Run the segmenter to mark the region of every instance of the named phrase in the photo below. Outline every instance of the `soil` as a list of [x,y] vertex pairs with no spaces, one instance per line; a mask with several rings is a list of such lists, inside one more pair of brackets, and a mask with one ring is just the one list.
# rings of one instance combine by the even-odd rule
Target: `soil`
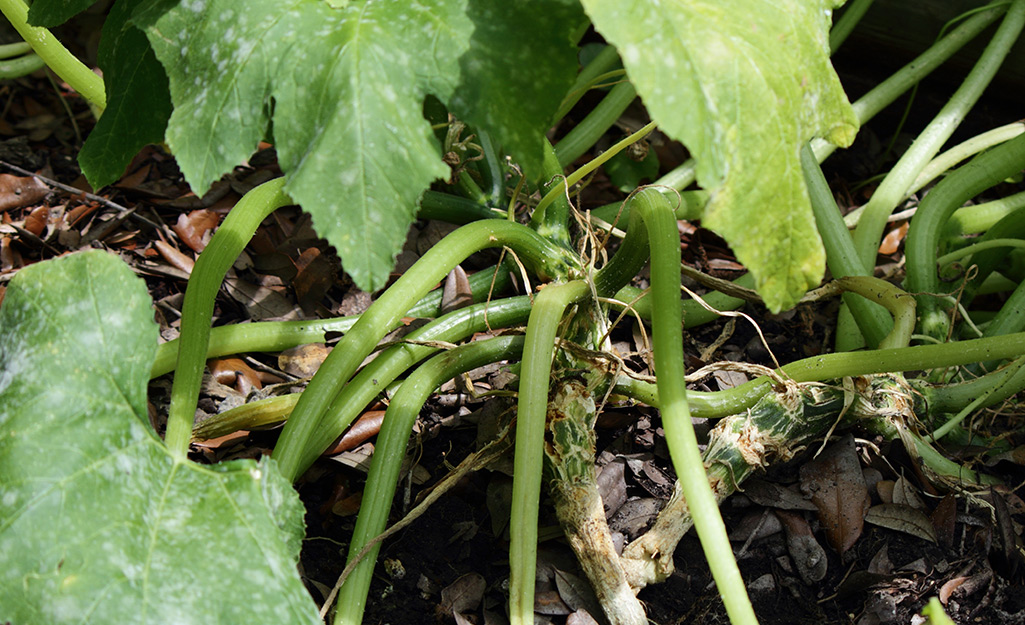
[[[829,542],[815,512],[798,511],[828,561],[824,576],[811,584],[803,578],[785,531],[770,531],[778,512],[740,492],[721,507],[755,609],[762,624],[856,623],[860,625],[921,623],[917,614],[928,598],[940,594],[956,623],[1025,623],[1020,522],[1025,521],[1025,506],[1019,498],[1023,467],[1006,460],[988,468],[1010,487],[972,497],[960,495],[937,517],[943,498],[917,471],[900,445],[857,432],[862,469],[878,483],[903,479],[934,521],[948,524],[934,540],[903,530],[868,524],[842,556]],[[279,172],[269,145],[217,187],[220,196],[192,197],[171,158],[158,148],[144,149],[120,182],[91,196],[74,158],[92,122],[90,112],[72,92],[39,74],[3,84],[6,111],[0,122],[0,169],[26,179],[17,167],[70,186],[71,192],[48,183],[45,198],[6,210],[0,237],[0,289],[24,265],[88,246],[107,249],[124,257],[149,284],[165,339],[173,338],[189,263],[197,253],[179,227],[224,213],[249,187]],[[431,623],[504,623],[507,577],[507,474],[493,467],[467,475],[414,522],[384,543],[364,622],[395,625]],[[217,324],[254,319],[348,314],[365,308],[370,298],[354,290],[328,246],[313,235],[308,220],[292,208],[269,218],[218,301]],[[709,324],[687,333],[689,370],[719,358],[773,365],[829,351],[836,303],[827,300],[773,316],[754,303],[744,308],[761,330],[745,320]],[[357,462],[373,445],[371,441],[319,461],[297,485],[309,513],[300,569],[313,597],[320,603],[341,572],[365,474]],[[416,467],[407,474],[394,504],[393,521],[401,518],[422,493],[478,447],[478,426],[494,399],[472,397],[453,384],[424,407],[410,451]],[[614,403],[599,422],[596,455],[602,467],[626,458],[637,466],[622,479],[627,502],[664,501],[671,491],[672,472],[656,410]],[[683,539],[675,554],[676,571],[664,582],[644,589],[639,595],[653,623],[729,623],[694,533]],[[579,624],[603,620],[552,514],[550,501],[542,504],[538,581],[538,622]],[[275,377],[284,380],[276,355],[250,355],[228,372],[243,371],[208,383],[200,408],[213,413]],[[725,243],[708,231],[684,223],[689,263],[704,271],[730,278],[740,269]],[[275,431],[253,431],[193,450],[198,461],[259,455],[273,448]],[[814,449],[810,449],[787,464],[769,467],[762,480],[795,488]],[[479,590],[479,603],[454,613],[450,595],[470,583]],[[839,159],[829,172],[839,191],[864,175],[837,169],[854,161]],[[1019,436],[1020,417],[1008,412],[992,422],[1004,437]],[[427,238],[436,226],[419,222],[400,263],[416,258],[418,238]],[[166,378],[154,381],[151,396],[157,427],[168,387]],[[598,178],[582,202],[600,204],[613,192]],[[500,377],[492,370],[476,377],[482,388],[501,387]],[[876,154],[866,147],[853,158],[877,168]],[[726,376],[701,382],[706,390],[737,381]],[[881,267],[900,268],[900,251],[881,259]],[[650,518],[641,511],[625,527],[642,528]],[[625,329],[613,338],[631,346],[636,337]],[[697,355],[722,337],[726,338],[704,361]],[[660,154],[680,154],[681,146],[666,143]],[[111,202],[134,211],[126,219]],[[889,500],[876,488],[872,504]],[[29,227],[33,218],[44,222],[36,231]],[[871,132],[886,137],[883,126]]]

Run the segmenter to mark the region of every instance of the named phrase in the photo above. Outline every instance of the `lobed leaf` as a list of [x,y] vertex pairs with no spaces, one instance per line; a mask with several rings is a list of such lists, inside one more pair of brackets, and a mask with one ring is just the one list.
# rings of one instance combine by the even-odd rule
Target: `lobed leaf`
[[0,310],[0,473],[5,481],[0,503],[0,622],[33,623],[319,623],[315,607],[298,578],[296,563],[303,531],[302,504],[271,461],[239,461],[206,467],[171,457],[149,424],[146,389],[158,335],[146,287],[126,265],[107,253],[92,251],[26,267],[11,282]]
[[628,74],[660,128],[685,144],[697,160],[697,181],[712,193],[704,224],[720,232],[755,276],[757,288],[772,311],[792,306],[807,289],[818,284],[823,274],[825,256],[812,213],[799,162],[799,147],[818,134],[842,146],[852,142],[857,122],[828,58],[829,10],[837,3],[829,0],[764,2],[760,0],[700,0],[666,3],[649,0],[581,0],[597,29],[619,50]]
[[168,123],[167,140],[192,188],[200,194],[217,178],[247,158],[270,127],[287,180],[287,192],[312,215],[317,232],[335,246],[346,269],[361,288],[374,291],[384,285],[415,213],[418,198],[434,179],[448,175],[438,144],[422,112],[425,94],[435,94],[462,118],[489,129],[528,168],[540,166],[544,133],[575,73],[576,61],[570,35],[581,19],[571,3],[548,0],[539,7],[553,12],[551,22],[538,29],[538,7],[473,0],[388,0],[340,3],[321,0],[252,1],[243,8],[231,0],[185,0],[177,5],[152,1],[135,14],[168,74],[174,110]]

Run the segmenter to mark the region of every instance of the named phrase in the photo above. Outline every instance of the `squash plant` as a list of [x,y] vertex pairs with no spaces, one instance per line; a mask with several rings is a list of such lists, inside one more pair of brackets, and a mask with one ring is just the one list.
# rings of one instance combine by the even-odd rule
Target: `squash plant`
[[[1006,398],[1025,385],[1020,362],[959,385],[944,377],[907,381],[899,372],[1017,359],[1025,350],[1021,324],[1002,320],[986,338],[910,347],[918,306],[929,311],[920,329],[926,336],[944,334],[947,308],[935,279],[939,250],[995,266],[997,246],[969,250],[948,227],[957,205],[1025,167],[1021,137],[979,155],[935,188],[912,225],[907,292],[869,276],[880,226],[949,136],[949,122],[915,144],[870,202],[851,238],[817,167],[835,145],[849,145],[857,127],[997,19],[1002,23],[972,75],[951,101],[952,114],[964,117],[1022,29],[1025,0],[988,8],[963,22],[914,63],[851,106],[829,63],[829,2],[727,0],[665,6],[651,1],[553,0],[531,3],[294,0],[286,3],[209,0],[117,0],[106,19],[100,56],[104,84],[62,50],[45,29],[87,7],[90,2],[0,0],[3,11],[45,62],[104,113],[80,154],[83,170],[97,188],[116,179],[141,144],[165,140],[197,194],[250,155],[259,140],[273,139],[285,176],[250,191],[229,214],[197,262],[184,299],[181,340],[158,346],[144,286],[114,257],[94,251],[27,267],[12,281],[0,313],[0,471],[6,487],[0,501],[0,619],[16,622],[239,622],[250,619],[316,623],[319,618],[293,567],[302,535],[301,506],[290,485],[387,385],[407,374],[389,406],[336,604],[336,622],[359,623],[412,422],[430,393],[448,378],[490,361],[518,360],[509,611],[513,623],[532,623],[534,564],[542,474],[546,476],[566,531],[612,623],[645,623],[635,591],[668,575],[678,537],[694,523],[732,622],[756,623],[716,505],[755,468],[820,436],[841,416],[903,440],[940,482],[951,474],[986,480],[940,457],[931,440],[961,434],[965,411]],[[746,280],[772,311],[790,307],[821,280],[826,260],[851,308],[850,344],[862,339],[877,349],[799,361],[729,392],[703,394],[686,391],[681,330],[702,316],[695,300],[680,301],[680,250],[676,218],[698,216],[725,236],[751,272]],[[432,248],[357,319],[254,324],[210,330],[213,301],[224,275],[267,214],[292,202],[308,211],[359,286],[381,288],[415,214],[469,222]],[[225,415],[205,427],[231,427],[252,418],[287,420],[271,459],[201,466],[186,459],[204,363],[211,356],[322,341],[327,330],[345,335],[302,394]],[[680,484],[651,532],[615,556],[593,482],[593,419],[611,392],[659,407]],[[569,188],[657,126],[689,148],[693,159],[616,206],[591,211],[594,218],[626,229],[618,250],[605,261],[589,231],[573,235]],[[475,306],[441,316],[433,286],[470,254],[487,247],[507,249],[522,272],[544,285],[534,296],[488,298],[503,268],[476,277]],[[608,333],[618,306],[651,320],[657,384],[631,377],[609,352]],[[567,175],[564,168],[589,149],[639,93],[654,121]],[[624,71],[626,78],[564,139],[552,147],[544,135],[586,89]],[[455,128],[445,142],[461,166],[450,170],[430,120],[438,109],[471,126],[480,158],[466,163]],[[173,370],[175,375],[164,441],[150,428],[145,399],[146,378]],[[436,318],[359,370],[381,339],[409,315]],[[578,72],[578,42],[590,23],[610,44]],[[702,459],[690,422],[691,413],[723,418]],[[538,192],[528,224],[517,223],[512,207],[524,187]],[[628,284],[650,258],[651,293],[638,293]],[[526,326],[524,332],[465,343],[475,331]],[[1013,220],[988,225],[997,241],[1020,235]],[[875,373],[843,389],[807,384]],[[721,308],[738,305],[734,297],[716,294],[707,298]],[[930,439],[915,424],[941,420]],[[210,563],[202,554],[212,548],[227,559]],[[523,176],[510,175],[505,154],[516,162]],[[754,457],[740,440],[762,445]]]

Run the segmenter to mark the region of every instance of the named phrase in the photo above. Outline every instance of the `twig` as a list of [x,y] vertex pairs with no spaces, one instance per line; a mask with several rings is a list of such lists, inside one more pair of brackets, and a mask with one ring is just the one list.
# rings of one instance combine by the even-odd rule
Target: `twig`
[[152,221],[136,213],[134,209],[130,209],[120,205],[108,199],[59,182],[50,178],[41,175],[24,169],[0,159],[0,165],[17,173],[26,176],[31,176],[49,186],[76,195],[83,196],[87,199],[97,202],[103,205],[114,209],[154,228],[159,230],[162,227]]

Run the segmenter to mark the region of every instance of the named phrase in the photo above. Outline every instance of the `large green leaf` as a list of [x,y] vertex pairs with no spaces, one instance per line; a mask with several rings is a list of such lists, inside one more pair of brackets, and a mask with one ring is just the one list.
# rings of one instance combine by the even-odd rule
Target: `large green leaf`
[[312,215],[315,228],[336,247],[346,269],[362,289],[375,290],[384,284],[415,213],[417,199],[432,181],[449,173],[422,109],[425,94],[435,94],[466,120],[486,128],[530,169],[541,162],[543,132],[573,78],[576,63],[569,34],[580,22],[571,4],[550,0],[533,5],[500,6],[488,0],[388,0],[336,2],[321,0],[254,0],[241,5],[233,0],[189,0],[174,4],[157,0],[134,15],[168,73],[173,109],[166,136],[191,187],[201,194],[211,182],[248,157],[270,126],[291,195]]
[[806,290],[821,281],[825,256],[815,225],[799,162],[799,147],[817,134],[843,146],[852,142],[858,124],[828,58],[829,9],[839,3],[820,0],[691,0],[687,2],[659,2],[655,0],[581,0],[597,29],[620,51],[626,70],[651,114],[665,132],[683,142],[697,159],[698,184],[712,192],[704,223],[722,234],[755,276],[757,288],[773,311],[792,306]]
[[494,138],[515,156],[530,179],[539,174],[542,160],[542,136],[552,123],[552,117],[575,79],[577,66],[576,34],[587,23],[578,3],[561,0],[503,1],[471,0],[466,10],[474,25],[468,51],[460,57],[461,83],[448,100],[453,113],[469,123],[492,130]]
[[79,155],[79,161],[83,171],[92,186],[97,189],[112,183],[121,177],[134,155],[146,144],[162,142],[171,110],[171,105],[166,74],[156,58],[144,34],[129,22],[129,16],[141,0],[119,0],[112,8],[104,25],[98,53],[98,62],[103,71],[107,97],[107,107],[86,140]]
[[301,502],[271,462],[241,461],[205,467],[171,457],[148,423],[146,385],[158,338],[145,285],[119,259],[97,250],[23,268],[10,284],[0,311],[0,573],[0,622],[50,625],[64,623],[319,623],[315,608],[299,579],[295,565],[303,530]]

